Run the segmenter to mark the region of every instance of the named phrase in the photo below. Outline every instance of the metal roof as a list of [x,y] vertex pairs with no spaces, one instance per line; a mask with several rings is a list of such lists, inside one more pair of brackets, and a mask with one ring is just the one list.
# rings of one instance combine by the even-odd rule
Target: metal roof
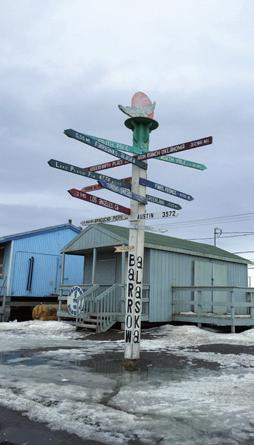
[[82,229],[70,223],[65,223],[67,224],[62,224],[54,226],[51,226],[20,233],[0,237],[0,244],[4,244],[10,241],[17,239],[24,238],[32,236],[39,234],[46,233],[54,231],[69,229],[70,229],[77,233],[78,234],[80,233]]
[[[163,250],[206,257],[221,260],[247,264],[251,262],[246,259],[222,249],[208,244],[194,242],[183,239],[168,236],[149,232],[145,232],[145,247],[154,249]],[[129,228],[108,224],[96,224],[92,226],[89,226],[85,229],[76,237],[67,244],[64,249],[64,252],[72,254],[81,250],[78,246],[82,238],[86,236],[86,233],[90,231],[91,227],[95,230],[105,233],[119,239],[119,243],[115,241],[112,245],[124,244],[128,244],[129,232]],[[82,243],[83,247],[84,243]]]

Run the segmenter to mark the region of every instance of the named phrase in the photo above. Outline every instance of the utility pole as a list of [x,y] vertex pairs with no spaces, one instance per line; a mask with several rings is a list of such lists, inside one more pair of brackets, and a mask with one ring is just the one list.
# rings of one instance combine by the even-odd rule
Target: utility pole
[[215,228],[214,229],[214,246],[216,246],[217,238],[219,238],[222,234],[222,229],[217,227]]

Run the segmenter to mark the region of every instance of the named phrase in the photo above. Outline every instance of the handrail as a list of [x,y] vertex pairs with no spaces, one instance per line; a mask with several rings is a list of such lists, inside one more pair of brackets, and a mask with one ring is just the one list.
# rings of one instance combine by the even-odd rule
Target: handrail
[[120,299],[118,296],[116,291],[122,286],[116,283],[96,297],[96,312],[97,316],[96,323],[97,327],[96,332],[104,332],[108,330],[116,321],[117,315],[120,311]]
[[[173,316],[189,315],[193,314],[198,320],[205,316],[210,316],[215,317],[222,316],[231,318],[233,333],[236,317],[246,317],[254,321],[254,288],[231,286],[172,286],[172,308]],[[186,295],[186,291],[190,292]]]

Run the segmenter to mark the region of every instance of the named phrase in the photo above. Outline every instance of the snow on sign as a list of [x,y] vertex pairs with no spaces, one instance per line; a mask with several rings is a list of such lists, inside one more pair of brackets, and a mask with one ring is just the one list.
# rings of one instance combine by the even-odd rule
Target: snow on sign
[[73,189],[68,190],[71,196],[72,196],[79,199],[90,202],[90,203],[94,204],[114,210],[125,214],[128,215],[130,214],[130,209],[121,205],[115,203],[99,197],[81,191],[73,188]]

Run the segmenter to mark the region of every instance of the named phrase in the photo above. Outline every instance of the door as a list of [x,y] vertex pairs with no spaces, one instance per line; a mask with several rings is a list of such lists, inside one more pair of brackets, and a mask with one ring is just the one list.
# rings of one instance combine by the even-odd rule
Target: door
[[[227,286],[227,268],[225,264],[220,264],[211,262],[199,261],[194,261],[194,286]],[[206,291],[202,291],[202,306],[204,312],[213,312],[217,314],[223,314],[227,312],[228,291],[217,291],[212,289]],[[225,306],[220,304],[225,303]]]
[[95,274],[95,283],[98,284],[111,286],[112,285],[116,282],[116,257],[111,257],[113,258],[97,259],[96,263]]
[[48,296],[57,293],[57,286],[59,270],[59,255],[42,254],[27,252],[16,252],[14,262],[12,286],[12,290],[11,294],[14,296]]

